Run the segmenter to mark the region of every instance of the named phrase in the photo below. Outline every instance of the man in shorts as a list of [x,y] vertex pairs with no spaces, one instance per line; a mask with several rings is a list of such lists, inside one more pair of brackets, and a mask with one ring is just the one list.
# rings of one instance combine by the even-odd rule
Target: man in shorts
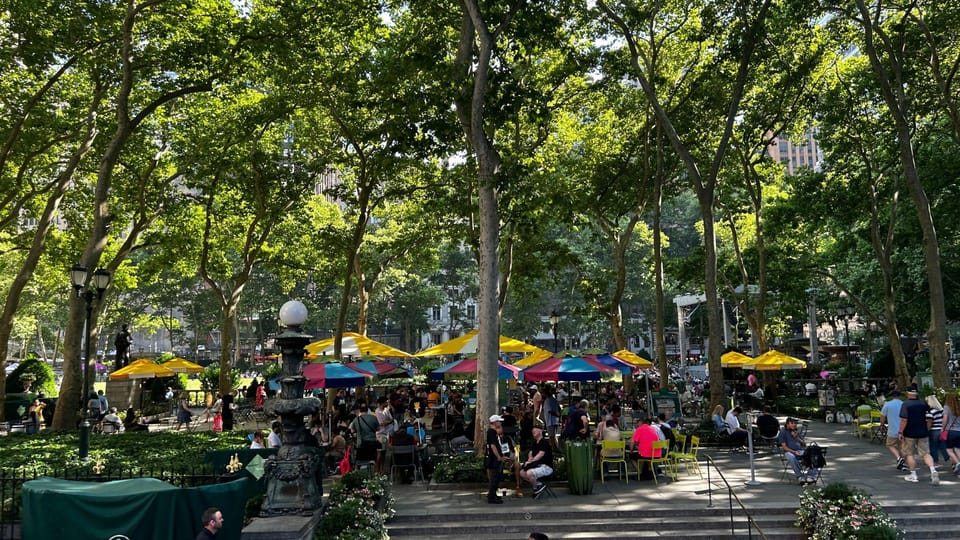
[[552,464],[552,449],[551,445],[543,436],[543,429],[539,427],[534,427],[532,431],[534,440],[528,455],[528,459],[522,464],[520,475],[524,480],[533,486],[534,498],[539,498],[547,486],[538,480],[539,478],[548,476],[553,473]]
[[909,482],[918,482],[914,453],[918,454],[925,464],[929,467],[932,485],[939,485],[939,476],[934,464],[933,459],[929,452],[929,426],[926,414],[929,408],[925,401],[918,400],[918,393],[916,387],[912,387],[907,390],[908,399],[901,408],[898,436],[901,442],[901,452],[905,456],[910,472],[904,479]]
[[900,392],[895,390],[890,393],[889,398],[884,404],[881,411],[881,429],[886,428],[886,446],[889,451],[897,461],[896,466],[898,470],[905,470],[907,466],[906,462],[901,453],[900,441],[898,437],[900,412],[903,402],[900,398]]

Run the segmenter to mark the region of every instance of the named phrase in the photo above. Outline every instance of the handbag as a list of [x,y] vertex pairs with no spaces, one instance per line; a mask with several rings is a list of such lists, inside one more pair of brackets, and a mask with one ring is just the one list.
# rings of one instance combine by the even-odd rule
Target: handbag
[[223,414],[219,413],[214,416],[212,430],[215,432],[222,432],[223,428],[223,420],[222,415]]
[[339,464],[339,472],[342,476],[348,473],[352,470],[350,462],[352,447],[348,446],[345,452],[344,451],[344,456],[341,460]]
[[942,428],[939,438],[940,441],[946,441],[948,438],[948,430]]

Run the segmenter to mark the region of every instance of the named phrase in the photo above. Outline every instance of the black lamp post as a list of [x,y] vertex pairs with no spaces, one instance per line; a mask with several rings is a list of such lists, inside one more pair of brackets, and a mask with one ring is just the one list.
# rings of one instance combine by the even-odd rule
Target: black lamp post
[[281,447],[277,454],[267,459],[264,468],[267,479],[267,490],[261,513],[264,517],[287,514],[311,515],[322,506],[322,454],[305,444],[309,435],[302,420],[321,409],[321,402],[315,397],[304,397],[306,379],[302,373],[301,365],[306,352],[304,348],[311,340],[311,336],[303,333],[301,329],[307,317],[306,307],[300,301],[288,301],[280,308],[280,320],[282,332],[276,336],[275,342],[280,350],[282,362],[280,381],[281,389],[279,398],[268,401],[264,408],[267,415],[279,415],[282,429]]
[[555,310],[553,310],[550,315],[549,320],[551,327],[551,331],[553,336],[554,344],[554,353],[558,353],[558,325],[560,319]]
[[79,456],[81,460],[88,460],[90,423],[88,417],[87,405],[90,391],[90,371],[91,351],[90,320],[92,315],[94,298],[101,299],[111,280],[111,273],[105,269],[99,268],[92,274],[88,288],[87,277],[87,268],[80,264],[76,264],[69,271],[70,280],[78,298],[82,298],[85,303],[85,311],[84,331],[85,347],[82,377],[81,400],[80,406],[81,410],[80,438],[79,443]]
[[845,328],[845,344],[846,346],[845,351],[848,367],[851,363],[850,350],[849,320],[855,313],[855,308],[852,306],[842,306],[837,308],[837,315],[843,319]]

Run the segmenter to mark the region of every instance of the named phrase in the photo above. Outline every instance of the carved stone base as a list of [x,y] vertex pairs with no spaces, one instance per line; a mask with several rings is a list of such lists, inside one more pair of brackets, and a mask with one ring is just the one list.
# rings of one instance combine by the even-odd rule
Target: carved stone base
[[261,509],[261,517],[281,515],[310,515],[322,507],[322,495],[321,458],[320,453],[311,448],[284,446],[278,454],[267,459],[265,466],[267,481],[266,497]]
[[262,518],[254,518],[243,530],[241,534],[241,540],[312,540],[314,536],[314,531],[320,519],[320,513],[316,512],[313,516],[282,516]]

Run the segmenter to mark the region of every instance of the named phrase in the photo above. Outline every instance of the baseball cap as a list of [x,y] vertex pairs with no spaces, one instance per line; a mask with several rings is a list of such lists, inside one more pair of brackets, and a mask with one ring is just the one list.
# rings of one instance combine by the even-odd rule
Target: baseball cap
[[491,423],[498,422],[502,422],[503,418],[499,415],[493,414],[495,415],[490,416],[489,418],[489,422]]
[[918,390],[916,386],[910,386],[912,387],[908,387],[906,391],[907,391],[908,394],[918,394]]

